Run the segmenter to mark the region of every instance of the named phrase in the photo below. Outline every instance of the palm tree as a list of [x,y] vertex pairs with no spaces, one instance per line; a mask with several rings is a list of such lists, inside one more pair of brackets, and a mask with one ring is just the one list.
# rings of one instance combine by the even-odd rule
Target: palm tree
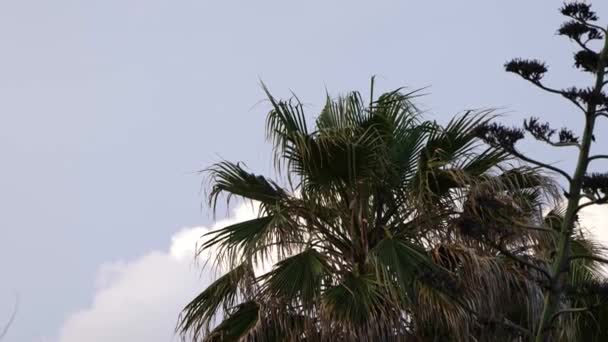
[[[302,105],[296,98],[286,101],[276,100],[264,87],[272,108],[267,117],[267,134],[274,147],[276,169],[286,175],[286,186],[250,172],[240,163],[220,162],[207,169],[210,178],[209,205],[215,209],[218,199],[235,197],[259,203],[259,217],[211,232],[202,245],[200,251],[213,250],[215,265],[227,271],[190,302],[182,312],[177,326],[183,337],[206,341],[345,340],[465,341],[469,339],[511,341],[528,334],[542,307],[541,280],[545,266],[528,260],[531,245],[537,245],[548,229],[532,230],[527,227],[538,223],[539,207],[552,196],[551,182],[534,169],[513,165],[509,155],[491,147],[483,147],[477,131],[491,119],[490,112],[467,112],[443,126],[422,119],[412,100],[418,92],[403,93],[401,88],[374,98],[372,89],[368,105],[357,91],[335,99],[329,97],[313,127],[308,126]],[[274,265],[269,272],[259,271],[260,266]]]

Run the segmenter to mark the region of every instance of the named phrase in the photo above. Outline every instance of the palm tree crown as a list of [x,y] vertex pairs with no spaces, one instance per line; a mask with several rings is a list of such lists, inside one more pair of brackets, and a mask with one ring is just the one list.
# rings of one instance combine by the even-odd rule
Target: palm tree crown
[[[443,125],[423,120],[412,101],[417,92],[404,93],[401,89],[386,93],[366,103],[357,91],[335,99],[329,96],[313,127],[307,124],[303,106],[297,99],[278,101],[265,89],[272,108],[267,117],[267,136],[273,144],[277,169],[286,176],[287,187],[248,171],[241,164],[223,161],[207,169],[211,182],[209,202],[214,209],[218,199],[235,197],[259,203],[259,217],[210,232],[200,250],[213,250],[215,265],[227,271],[186,306],[177,325],[183,336],[207,341],[328,340],[376,341],[381,340],[448,340],[489,339],[511,341],[523,335],[534,323],[542,306],[543,265],[527,259],[531,253],[539,254],[551,234],[539,212],[539,205],[552,195],[551,182],[535,170],[521,166],[512,166],[508,154],[482,144],[478,132],[491,118],[488,112],[468,112]],[[533,225],[546,227],[537,231],[525,228]],[[263,265],[272,266],[268,272],[258,271]]]

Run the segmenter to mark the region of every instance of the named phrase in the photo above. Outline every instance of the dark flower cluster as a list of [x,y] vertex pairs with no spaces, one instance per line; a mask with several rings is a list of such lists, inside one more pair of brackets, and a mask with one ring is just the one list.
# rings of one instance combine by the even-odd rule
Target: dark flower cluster
[[608,97],[603,92],[597,93],[592,90],[594,89],[589,88],[583,89],[579,89],[575,87],[572,87],[567,89],[563,90],[563,94],[566,98],[577,101],[582,102],[585,104],[593,103],[596,104],[608,104]]
[[599,61],[599,54],[589,50],[582,50],[578,52],[574,55],[575,63],[575,67],[583,70],[589,72],[596,72]]
[[531,60],[517,58],[508,62],[504,65],[507,72],[512,72],[517,74],[528,80],[535,82],[539,82],[547,71],[545,63],[535,59]]
[[[558,132],[550,127],[549,123],[540,123],[538,118],[533,117],[528,120],[524,121],[524,128],[535,138],[542,141],[551,142],[551,138]],[[561,128],[558,134],[558,143],[577,143],[579,139],[572,131],[566,128]]]
[[585,21],[596,21],[598,18],[595,12],[591,10],[591,6],[589,4],[581,2],[572,2],[564,5],[560,10],[561,13],[566,16],[571,17],[578,20]]
[[562,143],[577,143],[579,142],[579,138],[570,130],[564,127],[565,128],[561,128],[558,134],[559,142]]
[[594,104],[603,106],[604,108],[608,108],[608,96],[603,92],[596,93],[590,88],[583,89],[579,89],[575,87],[571,87],[562,91],[562,95],[567,98],[571,100],[579,102],[586,105],[589,104]]
[[549,123],[545,123],[541,124],[538,118],[533,117],[528,120],[524,120],[524,128],[536,139],[545,141],[549,141],[556,131],[555,129],[551,129]]
[[487,124],[478,127],[476,134],[481,139],[491,146],[498,148],[502,148],[508,151],[513,151],[516,142],[524,138],[524,133],[522,129],[514,127],[508,127],[495,123]]
[[600,192],[604,195],[601,197],[605,199],[608,194],[608,173],[592,173],[583,177],[583,181],[582,185],[583,189],[586,193],[591,193],[597,196],[600,196]]
[[595,28],[590,27],[580,22],[576,21],[567,21],[559,28],[557,33],[560,35],[566,36],[573,40],[581,42],[583,35],[587,34],[587,39],[590,40],[601,39],[602,37],[601,33]]

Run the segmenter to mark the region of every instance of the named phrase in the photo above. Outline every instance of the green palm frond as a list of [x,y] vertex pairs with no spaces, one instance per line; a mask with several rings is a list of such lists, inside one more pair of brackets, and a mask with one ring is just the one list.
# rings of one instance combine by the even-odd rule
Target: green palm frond
[[295,140],[308,136],[308,129],[304,112],[304,106],[296,97],[288,101],[278,100],[272,95],[266,86],[262,83],[262,87],[271,104],[272,108],[267,117],[266,125],[267,139],[273,143],[275,154],[275,164],[279,169],[281,165],[281,159],[285,152]]
[[443,128],[434,123],[435,129],[429,130],[429,135],[420,151],[416,173],[411,182],[411,190],[416,198],[416,202],[422,205],[428,204],[435,206],[441,203],[442,199],[449,198],[448,202],[455,202],[456,198],[451,197],[458,194],[454,190],[463,189],[479,181],[478,177],[483,176],[489,171],[508,159],[505,155],[492,149],[477,151],[482,143],[477,136],[478,127],[489,121],[491,112],[474,112],[470,111],[452,120]]
[[276,206],[287,196],[286,192],[274,182],[265,178],[265,177],[248,172],[238,163],[233,163],[226,161],[215,164],[207,169],[210,182],[212,185],[209,194],[209,205],[215,210],[218,199],[222,194],[226,195],[227,203],[234,196],[238,196],[246,200],[257,201],[265,208]]
[[177,328],[182,334],[191,334],[194,340],[206,333],[213,323],[215,318],[221,316],[222,313],[228,312],[242,299],[243,295],[242,290],[245,286],[244,282],[253,280],[253,271],[250,265],[244,264],[236,267],[218,279],[210,285],[187,305],[180,316]]
[[383,334],[390,333],[392,328],[399,326],[400,314],[398,308],[393,305],[385,291],[372,274],[365,274],[347,273],[340,284],[325,291],[323,295],[321,307],[321,325],[336,325],[351,338],[359,336],[365,336],[369,338],[375,336],[379,337]]
[[247,301],[235,307],[232,313],[206,336],[203,341],[208,342],[241,341],[245,340],[259,322],[260,306],[254,301]]
[[424,277],[429,278],[430,273],[441,273],[446,271],[436,265],[422,248],[394,237],[386,237],[377,244],[372,251],[372,254],[375,258],[376,264],[376,269],[383,273],[383,285],[387,287],[396,298],[401,301],[407,300],[404,296],[411,291],[411,287],[415,281],[420,279],[422,273],[426,273]]
[[444,164],[458,162],[462,162],[473,155],[474,148],[481,145],[481,141],[477,136],[477,129],[492,119],[491,115],[491,111],[485,111],[479,112],[469,111],[464,114],[453,119],[447,124],[445,128],[435,130],[428,140],[424,153],[426,158],[437,163]]
[[415,126],[399,132],[399,136],[397,136],[389,147],[390,160],[391,159],[396,168],[394,177],[396,177],[399,183],[406,187],[415,173],[420,154],[422,150],[431,127],[427,121]]
[[325,105],[318,117],[316,123],[317,129],[321,132],[326,134],[328,133],[347,130],[348,131],[360,126],[367,118],[368,114],[366,110],[364,102],[359,92],[351,92],[348,95],[334,99],[327,95]]
[[329,275],[330,269],[324,256],[318,251],[312,248],[309,248],[300,253],[289,257],[281,261],[275,265],[274,269],[260,278],[263,288],[264,295],[268,296],[274,300],[279,299],[285,302],[293,303],[293,305],[300,306],[305,310],[310,310],[316,303],[320,296],[323,279]]
[[278,213],[272,216],[265,216],[231,225],[206,234],[211,238],[200,247],[199,252],[215,248],[216,260],[221,265],[223,261],[231,265],[247,261],[262,265],[269,261],[274,255],[281,257],[289,254],[304,244],[301,230],[286,218]]
[[266,246],[271,245],[274,238],[273,221],[275,216],[264,216],[258,218],[240,222],[206,234],[210,238],[198,249],[201,253],[212,248],[216,248],[217,253],[216,255],[217,261],[221,263],[227,261],[232,264],[244,260],[248,260]]

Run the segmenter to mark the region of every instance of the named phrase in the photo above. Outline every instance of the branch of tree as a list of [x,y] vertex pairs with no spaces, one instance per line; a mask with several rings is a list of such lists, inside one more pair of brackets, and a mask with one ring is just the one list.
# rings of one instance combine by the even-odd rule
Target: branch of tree
[[592,49],[588,48],[586,44],[590,41],[588,40],[584,43],[579,39],[573,39],[581,48],[589,52],[595,52]]
[[553,142],[549,140],[542,140],[544,141],[548,144],[555,147],[577,147],[579,150],[581,147],[579,143],[571,142]]
[[569,174],[562,170],[556,167],[538,161],[528,157],[520,153],[514,149],[509,152],[517,157],[525,161],[533,164],[553,171],[560,174],[561,175],[569,181],[567,182],[572,182],[572,179]]
[[595,29],[599,30],[605,34],[607,34],[608,32],[605,28],[597,25],[592,24],[586,21],[570,15],[567,16],[571,18],[574,20],[591,28],[595,28]]
[[595,201],[591,201],[589,202],[588,202],[578,206],[577,211],[578,212],[586,207],[596,204],[596,202]]
[[576,210],[577,213],[586,207],[597,204],[601,204],[606,203],[607,200],[608,202],[608,196],[603,197],[598,199],[583,193],[582,197],[587,197],[590,201],[580,205],[578,207]]
[[527,80],[531,83],[543,90],[547,91],[547,92],[560,95],[567,99],[583,112],[586,112],[586,109],[579,103],[574,99],[567,97],[565,92],[561,90],[551,88],[544,85],[539,81],[532,80],[527,78],[524,78]]
[[608,155],[597,155],[589,157],[588,162],[590,162],[594,160],[601,159],[608,159]]

